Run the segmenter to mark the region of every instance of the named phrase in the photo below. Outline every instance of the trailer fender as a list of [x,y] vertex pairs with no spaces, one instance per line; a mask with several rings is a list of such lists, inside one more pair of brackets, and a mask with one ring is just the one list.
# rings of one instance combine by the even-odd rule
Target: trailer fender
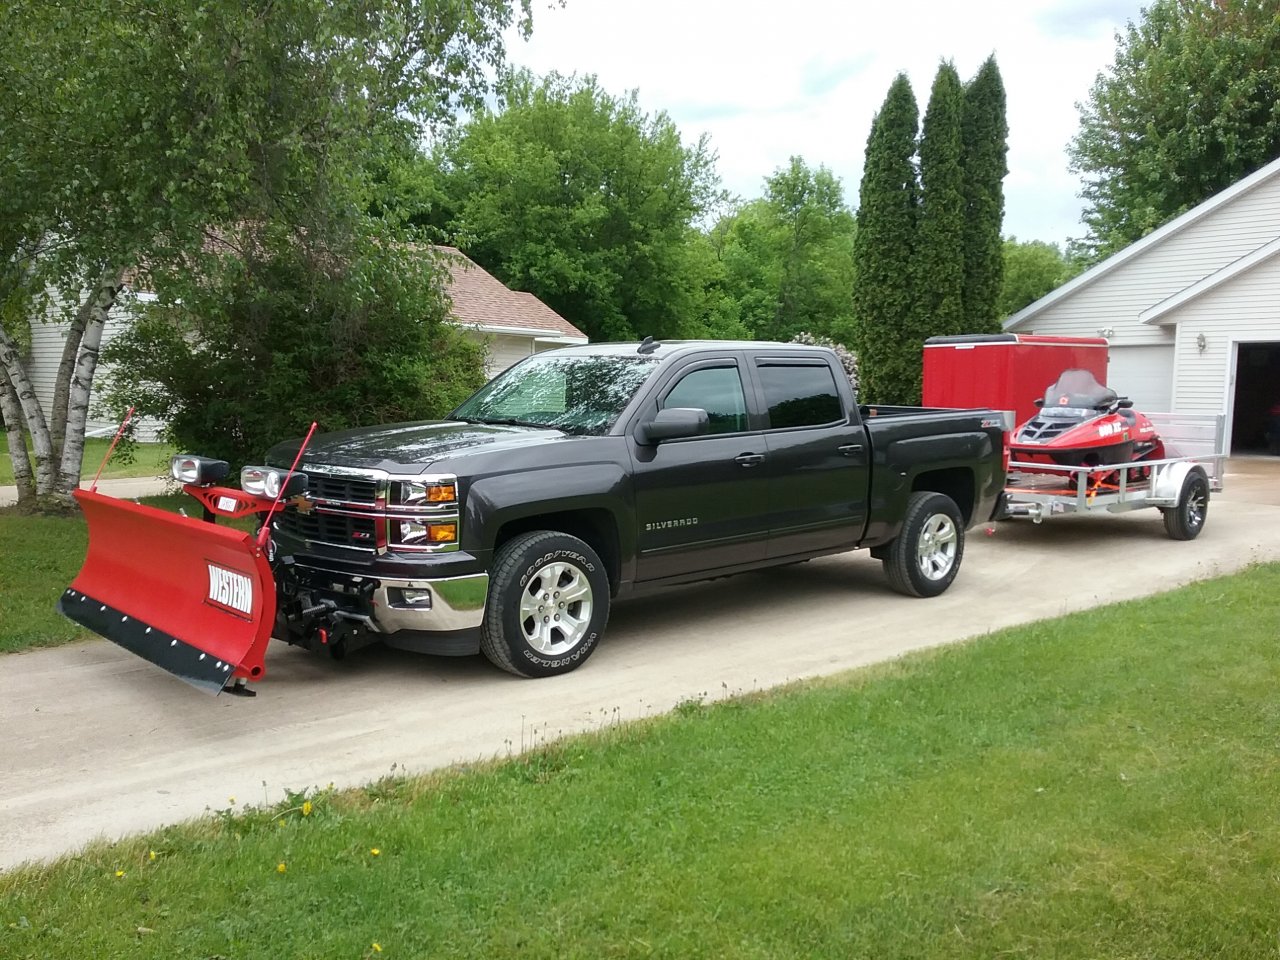
[[1198,474],[1208,480],[1207,473],[1202,465],[1193,461],[1173,463],[1158,471],[1152,482],[1152,487],[1148,501],[1152,506],[1173,507],[1178,506],[1185,479],[1192,474]]

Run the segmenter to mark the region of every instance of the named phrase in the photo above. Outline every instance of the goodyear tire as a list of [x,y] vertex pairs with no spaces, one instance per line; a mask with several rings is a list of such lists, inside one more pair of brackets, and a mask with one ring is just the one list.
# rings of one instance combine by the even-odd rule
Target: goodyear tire
[[1173,539],[1187,541],[1195,539],[1203,528],[1207,516],[1210,494],[1208,481],[1204,473],[1198,470],[1193,470],[1184,478],[1177,506],[1170,508],[1162,508],[1163,519],[1167,534]]
[[596,648],[607,622],[610,603],[609,581],[600,558],[590,546],[576,537],[553,531],[535,531],[515,537],[500,548],[496,556],[481,634],[481,651],[499,668],[523,677],[546,677],[570,672],[582,664]]
[[933,597],[945,592],[956,577],[963,557],[965,532],[963,520],[958,508],[952,499],[937,492],[919,491],[912,494],[908,500],[902,529],[898,537],[890,543],[882,559],[884,569],[891,587],[898,592],[915,597]]

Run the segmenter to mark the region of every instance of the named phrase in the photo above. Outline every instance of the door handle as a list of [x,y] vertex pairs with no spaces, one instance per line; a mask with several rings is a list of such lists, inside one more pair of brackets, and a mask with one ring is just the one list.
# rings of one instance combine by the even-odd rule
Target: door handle
[[843,455],[847,457],[852,457],[861,454],[864,449],[864,445],[859,443],[838,446],[838,451]]
[[758,465],[764,462],[765,456],[760,454],[750,453],[745,453],[735,458],[736,462],[742,466],[748,468]]

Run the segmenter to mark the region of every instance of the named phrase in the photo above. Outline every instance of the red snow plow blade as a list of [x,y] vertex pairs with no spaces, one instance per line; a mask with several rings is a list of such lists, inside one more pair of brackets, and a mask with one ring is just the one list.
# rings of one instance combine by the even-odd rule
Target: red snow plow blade
[[256,680],[264,674],[263,658],[275,619],[276,601],[273,576],[265,553],[252,534],[80,489],[74,494],[85,514],[89,531],[88,553],[80,573],[58,601],[59,611],[78,623],[159,666],[193,686],[216,694],[237,680]]

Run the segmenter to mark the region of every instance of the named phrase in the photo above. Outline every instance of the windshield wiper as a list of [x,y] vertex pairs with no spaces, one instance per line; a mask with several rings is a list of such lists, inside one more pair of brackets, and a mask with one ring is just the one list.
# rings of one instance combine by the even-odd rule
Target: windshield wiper
[[516,418],[487,418],[453,417],[452,420],[475,424],[516,426],[543,429],[560,429],[545,423],[529,421]]

